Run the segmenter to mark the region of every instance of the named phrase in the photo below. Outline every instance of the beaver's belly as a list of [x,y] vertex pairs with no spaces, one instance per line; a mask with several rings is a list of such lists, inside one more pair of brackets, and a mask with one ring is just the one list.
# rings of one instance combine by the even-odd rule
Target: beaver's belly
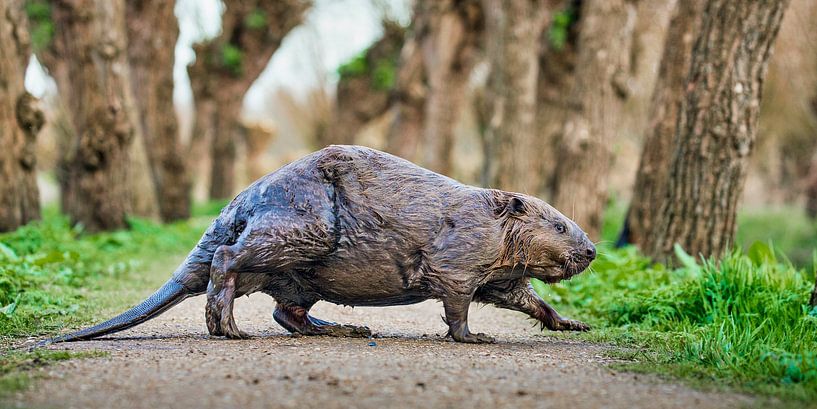
[[417,303],[431,298],[430,294],[420,286],[409,286],[403,274],[394,264],[390,265],[373,260],[367,263],[363,263],[346,260],[332,263],[314,269],[307,277],[307,286],[324,300],[338,304],[354,306],[379,306],[402,305]]

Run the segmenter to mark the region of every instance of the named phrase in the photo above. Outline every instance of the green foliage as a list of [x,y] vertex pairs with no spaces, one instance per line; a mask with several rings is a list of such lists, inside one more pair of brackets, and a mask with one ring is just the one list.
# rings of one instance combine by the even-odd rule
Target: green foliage
[[383,91],[391,89],[394,85],[396,79],[397,65],[397,55],[386,58],[380,58],[372,63],[369,62],[368,54],[370,50],[368,48],[351,59],[338,67],[337,71],[341,79],[365,76],[369,76],[371,80],[371,84],[372,88],[379,91]]
[[577,14],[575,10],[572,6],[570,6],[554,14],[551,24],[548,31],[548,39],[552,47],[556,50],[562,50],[567,43],[571,27],[577,21]]
[[364,50],[364,51],[351,58],[349,61],[340,65],[337,70],[338,74],[342,78],[360,76],[367,73],[367,67],[366,54],[368,50]]
[[267,27],[267,15],[263,10],[257,9],[250,13],[244,18],[243,23],[245,27],[256,30],[262,29]]
[[396,62],[390,59],[384,59],[377,60],[372,75],[372,82],[375,89],[382,91],[392,88],[395,82],[396,76]]
[[242,74],[242,69],[243,51],[237,46],[228,43],[223,46],[221,50],[221,59],[222,65],[230,70],[233,75],[238,76]]
[[700,379],[715,379],[724,384],[806,401],[817,398],[817,311],[806,306],[813,282],[806,272],[778,259],[772,247],[761,242],[750,245],[748,252],[736,250],[717,261],[711,260],[700,264],[680,249],[675,249],[683,266],[673,269],[652,263],[633,248],[603,249],[590,271],[566,284],[548,286],[538,283],[534,288],[565,311],[589,320],[600,330],[588,336],[647,351],[638,357],[638,369],[669,373]]
[[210,216],[164,226],[138,219],[130,219],[130,230],[90,235],[70,226],[67,218],[52,211],[46,211],[43,220],[25,226],[13,232],[0,235],[0,337],[42,334],[70,324],[78,324],[86,321],[92,308],[83,302],[86,292],[108,281],[123,278],[143,267],[143,260],[151,260],[157,257],[182,254],[194,246],[209,222]]
[[25,9],[29,22],[29,27],[33,51],[38,52],[46,49],[50,45],[55,33],[55,27],[51,17],[51,6],[47,0],[28,0],[25,4]]

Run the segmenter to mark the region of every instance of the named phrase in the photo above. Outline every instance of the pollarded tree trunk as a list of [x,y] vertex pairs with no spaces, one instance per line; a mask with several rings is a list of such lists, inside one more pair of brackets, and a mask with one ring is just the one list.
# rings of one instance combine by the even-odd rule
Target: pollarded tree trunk
[[311,0],[281,0],[273,1],[251,0],[226,0],[226,8],[222,18],[222,32],[217,38],[195,45],[196,62],[188,67],[197,115],[192,143],[196,144],[203,135],[211,134],[211,162],[210,197],[216,199],[230,198],[234,192],[236,150],[235,139],[240,133],[240,115],[244,95],[263,70],[287,33],[302,22],[306,10],[311,4]]
[[486,53],[491,68],[484,98],[490,106],[487,110],[485,136],[496,159],[490,163],[494,166],[486,171],[491,187],[522,192],[534,193],[538,184],[535,169],[530,162],[530,154],[536,134],[535,127],[539,43],[542,31],[550,19],[549,10],[544,1],[518,0],[483,0],[483,6],[485,17]]
[[428,30],[424,29],[426,16],[421,13],[416,13],[419,8],[419,1],[413,17],[411,34],[406,40],[400,52],[394,88],[392,92],[392,109],[394,117],[386,136],[386,151],[398,156],[418,163],[420,158],[419,154],[422,138],[422,131],[425,120],[425,113],[424,109],[427,92],[426,75],[421,47]]
[[467,83],[471,72],[478,59],[479,48],[483,40],[484,18],[479,0],[454,0],[436,1],[422,0],[415,3],[411,32],[401,51],[395,87],[392,91],[394,118],[387,136],[387,151],[418,163],[440,173],[447,174],[451,172],[451,154],[454,143],[454,129],[466,100]]
[[75,137],[64,156],[62,166],[65,173],[62,195],[63,210],[70,216],[73,222],[82,224],[89,231],[111,230],[126,227],[126,215],[129,205],[127,168],[128,154],[134,130],[130,117],[132,100],[130,93],[129,70],[126,53],[125,4],[123,0],[67,0],[52,3],[52,16],[55,27],[55,46],[65,66],[68,80],[59,91],[68,106]]
[[666,193],[673,141],[681,103],[686,93],[687,78],[692,58],[693,36],[699,31],[700,17],[706,0],[689,0],[678,2],[669,26],[658,77],[652,100],[651,111],[634,188],[633,197],[626,219],[621,241],[633,244],[643,249],[648,248],[648,239],[655,226],[661,209],[656,206],[662,201]]
[[747,2],[723,0],[709,0],[700,14],[700,31],[694,36],[690,69],[687,79],[686,93],[681,103],[674,141],[667,193],[661,203],[655,203],[661,210],[648,254],[662,261],[671,258],[674,244],[680,244],[687,252],[704,257],[718,256],[732,244],[736,226],[736,207],[743,189],[749,158],[755,138],[762,86],[767,64],[788,0],[762,0]]
[[0,146],[4,147],[0,153],[0,231],[9,231],[40,217],[39,193],[37,189],[34,146],[36,136],[44,121],[43,113],[36,107],[36,99],[26,92],[24,85],[25,72],[31,53],[26,16],[23,11],[23,0],[10,0],[0,2],[0,53],[0,81]]
[[190,194],[191,181],[185,165],[173,101],[173,68],[175,57],[175,46],[178,35],[178,26],[174,11],[174,1],[133,0],[127,2],[128,54],[131,69],[131,82],[138,112],[138,117],[150,164],[150,172],[159,206],[159,212],[163,221],[169,222],[189,217],[191,202]]
[[623,104],[628,92],[626,82],[629,76],[629,61],[632,32],[635,22],[635,8],[628,0],[587,0],[582,3],[574,87],[569,97],[568,112],[560,138],[558,160],[554,176],[554,205],[573,218],[588,234],[593,239],[598,239],[604,206],[607,200],[607,179],[612,154],[611,148],[622,112]]
[[542,36],[539,60],[539,70],[537,82],[537,112],[535,122],[536,136],[533,147],[529,153],[531,162],[540,176],[533,192],[547,200],[551,200],[553,196],[553,177],[557,163],[557,145],[563,126],[563,120],[568,111],[567,97],[572,89],[575,77],[578,31],[580,17],[580,0],[572,0],[554,9],[554,15],[549,26]]
[[383,20],[383,36],[361,55],[356,57],[339,68],[340,80],[338,81],[332,123],[322,139],[317,140],[318,148],[332,144],[353,144],[356,136],[367,123],[387,112],[390,106],[390,91],[394,85],[397,60],[405,39],[405,28],[396,22]]
[[454,143],[454,128],[465,103],[467,83],[471,72],[478,59],[479,49],[483,39],[484,18],[479,0],[447,0],[443,1],[417,2],[426,10],[419,11],[428,16],[428,31],[421,46],[428,85],[428,91],[424,110],[425,124],[422,136],[423,140],[424,152],[422,164],[434,171],[444,174],[451,174],[451,154]]

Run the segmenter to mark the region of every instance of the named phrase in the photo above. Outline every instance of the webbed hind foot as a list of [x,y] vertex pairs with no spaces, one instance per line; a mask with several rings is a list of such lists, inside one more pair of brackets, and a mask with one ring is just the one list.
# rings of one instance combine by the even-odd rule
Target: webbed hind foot
[[371,337],[372,333],[369,327],[338,324],[326,321],[310,316],[305,308],[298,306],[284,306],[280,304],[276,307],[273,317],[275,321],[290,332],[302,335],[315,336],[320,335],[325,336],[367,338]]

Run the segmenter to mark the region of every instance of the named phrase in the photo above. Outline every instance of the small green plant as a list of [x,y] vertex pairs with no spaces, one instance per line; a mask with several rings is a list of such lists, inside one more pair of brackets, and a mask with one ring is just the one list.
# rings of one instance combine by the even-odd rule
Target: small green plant
[[367,67],[366,54],[368,50],[364,50],[364,51],[358,54],[345,63],[341,64],[337,69],[338,75],[342,78],[359,76],[363,75],[367,73]]
[[255,30],[264,29],[267,25],[267,15],[263,10],[257,9],[251,12],[245,17],[243,22],[245,27]]
[[240,48],[232,44],[228,43],[223,46],[221,50],[222,63],[224,67],[228,68],[233,75],[237,76],[241,74],[242,70],[243,51]]
[[31,39],[32,47],[35,52],[39,52],[48,48],[52,40],[55,33],[55,27],[51,17],[51,5],[46,0],[28,0],[25,4],[25,11],[29,21],[29,28]]
[[394,85],[396,79],[397,67],[397,56],[384,58],[380,58],[370,63],[368,55],[371,50],[367,49],[355,56],[345,63],[340,65],[337,70],[338,74],[341,78],[349,78],[367,76],[371,79],[371,87],[376,90],[383,91],[391,89]]
[[396,62],[390,59],[383,58],[377,61],[372,74],[372,82],[375,89],[382,91],[390,89],[393,87],[396,77]]
[[574,7],[568,5],[568,7],[554,14],[552,20],[548,33],[548,38],[551,46],[557,51],[564,49],[567,42],[572,24],[574,24],[577,16]]

